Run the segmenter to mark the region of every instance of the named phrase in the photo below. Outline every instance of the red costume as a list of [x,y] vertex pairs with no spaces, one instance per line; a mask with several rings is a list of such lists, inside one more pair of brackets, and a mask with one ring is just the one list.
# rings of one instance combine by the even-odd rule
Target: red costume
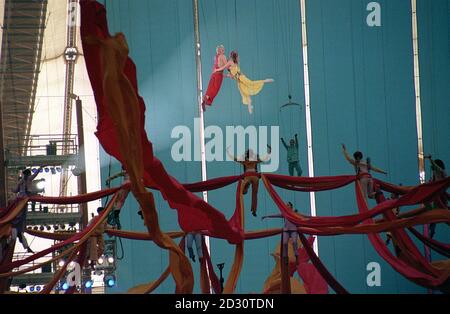
[[[221,72],[213,72],[210,79],[207,90],[204,97],[203,101],[203,105],[207,105],[211,106],[221,87],[223,79],[223,71],[219,71]],[[216,54],[213,71],[214,70],[219,68],[219,55],[217,55]]]

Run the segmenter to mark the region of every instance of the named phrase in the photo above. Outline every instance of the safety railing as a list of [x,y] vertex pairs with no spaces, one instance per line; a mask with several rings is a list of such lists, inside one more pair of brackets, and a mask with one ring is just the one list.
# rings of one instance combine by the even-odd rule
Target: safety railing
[[23,156],[59,156],[63,155],[63,151],[65,151],[65,155],[75,155],[78,151],[77,135],[69,135],[65,137],[64,135],[54,135],[30,135],[29,140],[27,145],[17,145],[17,141],[10,140],[6,142],[6,155],[7,159],[22,156],[15,155],[19,152],[23,152]]

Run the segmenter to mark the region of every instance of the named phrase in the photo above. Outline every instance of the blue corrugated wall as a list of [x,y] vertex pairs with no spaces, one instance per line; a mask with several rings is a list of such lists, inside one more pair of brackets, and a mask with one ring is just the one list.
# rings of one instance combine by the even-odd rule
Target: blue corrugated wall
[[[410,0],[381,1],[381,27],[369,27],[366,23],[368,0],[307,0],[307,16],[310,84],[315,176],[346,174],[354,172],[341,155],[340,143],[346,143],[349,150],[362,150],[378,166],[389,172],[387,176],[377,176],[390,182],[410,185],[418,183],[417,141],[413,71],[411,9]],[[266,85],[261,93],[254,97],[255,112],[251,116],[240,102],[240,96],[234,82],[226,78],[213,106],[205,112],[205,125],[219,125],[224,131],[226,126],[280,126],[280,136],[289,137],[299,133],[301,165],[306,176],[308,168],[304,106],[279,110],[291,92],[294,102],[304,104],[303,61],[299,4],[298,0],[200,0],[199,10],[203,68],[203,83],[206,90],[217,44],[224,44],[228,53],[235,48],[239,52],[242,71],[253,79],[274,78],[276,83]],[[194,117],[198,116],[196,101],[196,72],[194,50],[192,2],[187,0],[105,0],[111,32],[124,32],[128,40],[131,56],[137,65],[140,92],[147,104],[146,128],[158,156],[172,175],[182,182],[201,181],[200,162],[174,162],[170,156],[171,145],[176,141],[170,137],[172,128],[184,124],[194,131]],[[418,0],[418,11],[422,104],[425,151],[440,157],[448,164],[449,124],[449,21],[448,0],[429,1]],[[343,285],[352,293],[395,293],[426,292],[399,275],[378,256],[365,236],[341,236],[319,239],[319,256]],[[118,285],[109,292],[122,292],[133,286],[156,279],[168,265],[168,254],[151,243],[123,240],[124,254],[117,272]],[[246,241],[244,265],[237,289],[239,293],[260,292],[274,265],[271,255],[280,238]],[[348,215],[356,212],[353,187],[316,194],[318,215]],[[281,220],[260,220],[261,215],[278,212],[261,184],[259,197],[258,218],[251,217],[249,196],[246,197],[246,230],[255,230],[281,226]],[[209,193],[209,201],[230,217],[234,209],[235,185]],[[229,274],[235,249],[225,241],[211,239],[213,264],[225,262],[224,275]],[[175,213],[167,205],[159,194],[155,193],[161,226],[166,231],[179,230]],[[130,198],[121,214],[123,228],[129,230],[145,230],[138,215],[136,202]],[[208,178],[239,174],[242,168],[231,162],[208,162]],[[381,266],[381,287],[368,287],[366,283],[366,264],[377,261]],[[309,195],[279,191],[284,199],[293,201],[300,212],[309,213]],[[286,153],[281,146],[279,173],[287,174]],[[156,292],[169,293],[174,291],[173,280],[168,279]],[[102,178],[108,177],[109,157],[102,153]],[[437,237],[448,242],[448,227],[438,226]],[[196,278],[195,292],[199,292],[198,263],[193,265]],[[118,165],[112,160],[112,173],[119,171]]]

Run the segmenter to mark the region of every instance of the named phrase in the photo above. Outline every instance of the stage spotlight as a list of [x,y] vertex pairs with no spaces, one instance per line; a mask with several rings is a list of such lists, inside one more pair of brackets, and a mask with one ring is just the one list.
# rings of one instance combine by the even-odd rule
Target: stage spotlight
[[69,287],[68,283],[64,283],[62,286],[63,291],[64,290],[68,290],[69,288]]
[[104,263],[104,260],[101,256],[97,261],[97,263],[101,265],[102,264]]
[[35,288],[34,286],[30,286],[29,290],[30,292],[34,292]]
[[56,232],[59,228],[59,226],[58,225],[54,225],[53,227]]
[[64,230],[66,226],[64,225],[66,224],[61,224],[60,227],[63,231]]
[[104,279],[104,283],[109,287],[111,287],[115,286],[116,282],[116,280],[115,276],[110,274],[111,275],[106,275]]
[[113,264],[114,262],[114,258],[111,256],[107,258],[107,260],[109,264]]
[[55,168],[51,168],[51,172],[53,176],[54,174],[55,176],[56,172]]
[[51,226],[47,225],[46,227],[47,231],[50,231],[51,230]]
[[73,262],[70,262],[69,266],[72,267],[76,266],[75,265],[75,262],[71,261]]
[[93,285],[93,281],[92,280],[88,280],[85,284],[85,288],[90,289]]
[[39,227],[38,226],[35,226],[34,225],[33,230],[38,231],[39,229]]
[[76,168],[72,169],[72,174],[76,177],[80,176],[83,172],[83,169],[82,169],[78,167],[74,167]]
[[60,260],[58,264],[60,267],[63,267],[65,263],[65,261],[64,260]]
[[45,227],[41,225],[39,228],[40,231],[44,231],[45,228],[43,228]]
[[45,185],[46,187],[45,180],[46,179],[40,179],[36,184],[37,189],[40,191],[40,192],[45,190]]
[[37,292],[41,291],[41,286],[36,286],[36,290]]

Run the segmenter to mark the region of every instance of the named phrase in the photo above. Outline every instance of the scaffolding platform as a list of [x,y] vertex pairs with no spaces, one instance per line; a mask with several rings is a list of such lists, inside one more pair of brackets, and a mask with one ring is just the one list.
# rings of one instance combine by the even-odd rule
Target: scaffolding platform
[[78,161],[79,156],[76,154],[72,155],[51,155],[23,156],[19,156],[7,159],[6,161],[7,167],[12,168],[23,168],[38,165],[53,166],[53,167],[65,165],[63,166],[76,166]]
[[[22,168],[42,165],[47,166],[63,166],[65,167],[78,165],[79,153],[78,148],[77,137],[74,135],[31,135],[29,138],[29,144],[22,146],[14,146],[14,142],[7,142],[5,154],[5,163],[8,168]],[[14,152],[23,152],[18,154]]]
[[27,212],[27,226],[34,225],[44,225],[67,224],[75,224],[80,222],[82,217],[82,212],[62,213],[55,213],[33,212]]
[[54,273],[49,272],[51,273],[32,273],[16,276],[12,279],[12,283],[11,286],[19,286],[24,285],[28,286],[39,285],[45,285],[49,283],[53,278],[54,277]]

